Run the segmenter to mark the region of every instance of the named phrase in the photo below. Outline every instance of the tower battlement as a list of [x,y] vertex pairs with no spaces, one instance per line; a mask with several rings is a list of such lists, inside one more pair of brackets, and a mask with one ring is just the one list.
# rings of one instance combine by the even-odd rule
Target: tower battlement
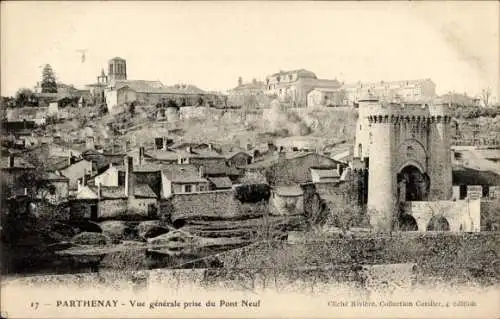
[[447,122],[451,119],[448,104],[439,102],[403,102],[399,103],[393,102],[382,102],[375,99],[359,100],[360,117],[363,116],[374,122],[393,121],[399,121],[414,122],[427,121],[438,122],[443,121]]

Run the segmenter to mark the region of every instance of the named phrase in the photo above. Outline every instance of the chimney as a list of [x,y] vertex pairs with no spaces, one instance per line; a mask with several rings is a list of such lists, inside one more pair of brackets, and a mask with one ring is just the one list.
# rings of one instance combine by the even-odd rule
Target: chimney
[[199,177],[202,178],[204,177],[204,171],[205,171],[203,166],[200,166],[199,169]]
[[24,188],[24,196],[28,196],[28,188]]
[[15,166],[15,159],[14,155],[10,154],[9,157],[9,167],[11,168]]
[[80,191],[82,187],[82,183],[80,179],[78,179],[77,182],[77,192],[81,192]]
[[213,149],[213,144],[211,143],[208,144],[208,148],[211,152]]
[[166,151],[167,149],[167,139],[168,138],[164,137],[162,139],[162,149]]
[[135,192],[135,177],[133,171],[133,158],[127,155],[126,160],[126,166],[125,187],[125,194],[128,198],[129,200],[134,198]]
[[102,196],[101,186],[99,182],[97,185],[97,194],[98,200],[100,200]]
[[192,153],[192,150],[190,146],[188,146],[187,145],[186,150],[188,153]]
[[339,164],[341,163],[337,163],[337,170],[339,175],[342,175],[343,171],[343,167]]
[[72,165],[73,164],[72,157],[72,152],[70,151],[68,151],[68,165]]
[[139,165],[142,165],[143,164],[144,156],[144,147],[141,146],[139,149]]

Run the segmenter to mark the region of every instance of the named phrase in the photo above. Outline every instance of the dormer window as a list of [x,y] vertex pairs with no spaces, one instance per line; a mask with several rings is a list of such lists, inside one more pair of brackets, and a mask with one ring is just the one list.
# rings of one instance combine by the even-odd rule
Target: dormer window
[[281,79],[279,75],[277,78],[277,82],[279,83]]
[[289,75],[289,80],[292,81],[293,79],[293,75]]

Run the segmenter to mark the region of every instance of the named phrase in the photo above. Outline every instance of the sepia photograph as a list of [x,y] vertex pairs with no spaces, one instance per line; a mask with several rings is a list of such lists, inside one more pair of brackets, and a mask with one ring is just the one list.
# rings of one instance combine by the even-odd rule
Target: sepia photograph
[[495,1],[89,1],[2,1],[0,13],[1,101],[0,251],[1,261],[0,318],[498,318],[500,314],[500,3]]

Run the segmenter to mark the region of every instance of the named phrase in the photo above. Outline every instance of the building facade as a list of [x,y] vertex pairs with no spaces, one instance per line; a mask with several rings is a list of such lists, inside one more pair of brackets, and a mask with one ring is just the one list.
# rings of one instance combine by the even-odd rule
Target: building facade
[[435,98],[436,94],[435,90],[436,86],[434,82],[430,79],[421,79],[417,80],[388,81],[372,82],[359,82],[351,84],[345,84],[342,86],[344,91],[345,91],[347,104],[352,105],[356,105],[360,99],[370,94],[379,98],[382,99],[391,101],[396,99],[404,101],[429,100]]
[[265,94],[269,96],[276,96],[280,101],[295,107],[303,107],[307,106],[307,95],[314,89],[320,88],[329,89],[336,89],[340,88],[340,83],[336,80],[332,80],[318,79],[315,73],[304,69],[298,69],[300,70],[283,71],[267,76],[265,86]]

